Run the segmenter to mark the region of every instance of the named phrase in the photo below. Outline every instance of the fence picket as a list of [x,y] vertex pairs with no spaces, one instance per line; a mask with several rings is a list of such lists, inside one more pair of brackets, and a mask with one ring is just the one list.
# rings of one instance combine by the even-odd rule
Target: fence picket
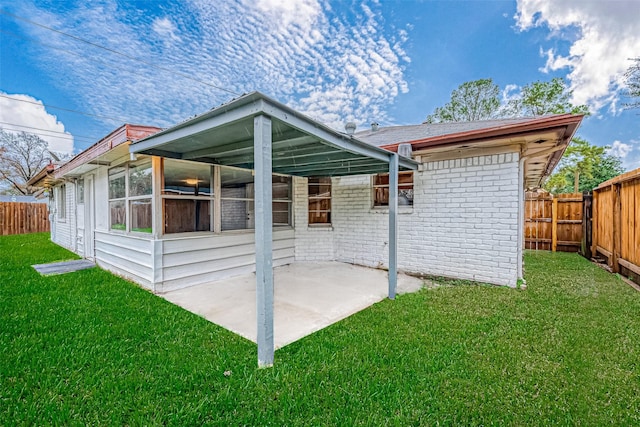
[[0,203],[0,235],[23,234],[50,231],[48,217],[47,204],[41,203],[2,202]]
[[591,248],[593,254],[603,256],[612,270],[630,277],[640,283],[640,214],[638,210],[640,206],[640,168],[621,175],[602,184],[593,191],[593,217],[592,224],[593,228]]
[[526,214],[525,223],[525,245],[527,249],[573,252],[579,251],[582,239],[582,223],[583,199],[581,193],[570,193],[553,196],[545,193],[526,192],[525,209]]

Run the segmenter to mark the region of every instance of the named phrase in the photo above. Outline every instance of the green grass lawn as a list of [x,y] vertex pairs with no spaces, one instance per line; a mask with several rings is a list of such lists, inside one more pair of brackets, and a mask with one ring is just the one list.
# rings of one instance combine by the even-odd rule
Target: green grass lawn
[[70,253],[47,241],[47,234],[32,235],[0,237],[0,425],[371,425],[640,425],[640,294],[613,276],[574,254],[528,253],[526,257],[527,291],[476,285],[445,286],[385,301],[276,352],[275,368],[258,371],[255,345],[98,268],[58,276],[40,277],[29,265],[75,258]]

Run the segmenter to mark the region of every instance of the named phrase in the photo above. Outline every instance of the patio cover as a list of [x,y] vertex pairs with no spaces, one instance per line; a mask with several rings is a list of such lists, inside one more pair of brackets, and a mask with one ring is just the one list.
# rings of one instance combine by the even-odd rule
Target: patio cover
[[274,350],[273,321],[272,209],[272,173],[306,177],[313,176],[339,176],[363,174],[389,173],[389,298],[394,299],[397,282],[397,236],[398,170],[417,170],[417,162],[394,153],[365,143],[351,136],[333,130],[258,92],[252,92],[161,132],[131,144],[130,152],[237,167],[255,170],[255,213],[256,271],[258,364],[262,367],[272,366]]

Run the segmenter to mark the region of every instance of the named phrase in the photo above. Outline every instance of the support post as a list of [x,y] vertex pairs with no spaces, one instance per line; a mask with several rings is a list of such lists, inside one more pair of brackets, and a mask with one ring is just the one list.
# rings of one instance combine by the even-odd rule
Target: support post
[[613,184],[611,189],[612,193],[613,209],[613,214],[612,218],[613,222],[612,235],[612,244],[610,265],[613,273],[619,273],[620,269],[619,264],[619,259],[621,255],[621,184],[618,183]]
[[581,255],[590,260],[592,257],[592,253],[591,249],[592,245],[592,194],[586,190],[583,194],[583,205],[582,224],[582,228]]
[[390,158],[389,167],[389,221],[389,263],[388,278],[389,284],[388,295],[389,299],[395,299],[397,283],[397,245],[398,223],[397,219],[398,203],[398,183],[399,161],[399,154],[393,153]]
[[274,306],[273,302],[274,298],[272,248],[272,123],[269,117],[261,115],[254,118],[254,153],[255,175],[255,201],[254,206],[255,228],[257,324],[258,367],[263,368],[272,366],[274,358],[274,318],[273,314]]
[[558,203],[558,199],[554,196],[553,200],[552,201],[552,252],[556,252],[557,248],[557,227]]
[[593,257],[598,257],[597,245],[598,247],[598,227],[600,226],[597,208],[598,204],[599,193],[597,189],[594,189],[592,193],[591,206],[591,234],[592,238],[591,243],[591,252]]

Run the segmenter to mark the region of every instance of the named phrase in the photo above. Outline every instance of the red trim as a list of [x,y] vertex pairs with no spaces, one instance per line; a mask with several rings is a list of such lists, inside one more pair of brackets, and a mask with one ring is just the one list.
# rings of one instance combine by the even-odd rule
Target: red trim
[[54,176],[60,178],[70,171],[106,153],[115,147],[129,141],[135,141],[156,133],[162,130],[161,128],[138,125],[124,124],[97,142],[74,157],[55,171]]
[[564,114],[537,118],[533,118],[528,121],[468,131],[442,135],[398,143],[383,145],[381,147],[390,151],[396,152],[398,147],[402,143],[410,143],[414,151],[431,148],[456,144],[463,142],[481,142],[485,140],[508,136],[517,136],[555,127],[566,127],[565,135],[574,133],[584,116],[582,115]]

